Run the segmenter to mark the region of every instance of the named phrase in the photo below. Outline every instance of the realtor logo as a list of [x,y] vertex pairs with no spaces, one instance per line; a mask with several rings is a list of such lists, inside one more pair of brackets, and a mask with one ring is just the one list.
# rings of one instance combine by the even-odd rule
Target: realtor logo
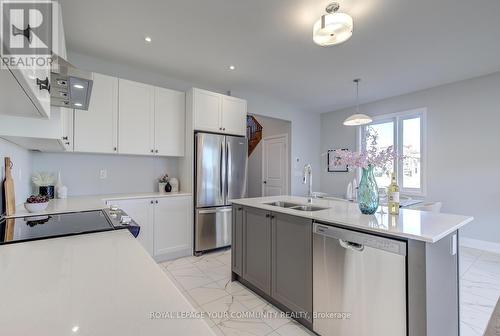
[[52,1],[15,1],[3,0],[1,3],[1,30],[0,35],[2,39],[1,51],[3,63],[13,67],[22,67],[43,66],[50,65],[50,59],[52,54],[53,20],[53,5]]

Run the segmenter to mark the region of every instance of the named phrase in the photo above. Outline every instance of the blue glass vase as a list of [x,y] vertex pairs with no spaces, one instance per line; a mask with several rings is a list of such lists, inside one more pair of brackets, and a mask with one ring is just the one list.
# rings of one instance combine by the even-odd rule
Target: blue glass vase
[[379,197],[378,186],[373,171],[374,167],[370,165],[366,168],[362,168],[362,175],[361,180],[359,184],[358,191],[358,198],[359,208],[362,213],[370,215],[375,213],[377,211],[379,204]]

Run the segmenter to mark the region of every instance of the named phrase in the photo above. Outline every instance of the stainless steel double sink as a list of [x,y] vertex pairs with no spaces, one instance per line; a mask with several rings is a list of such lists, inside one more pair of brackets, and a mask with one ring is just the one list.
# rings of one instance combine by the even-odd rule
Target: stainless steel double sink
[[281,201],[275,201],[277,202],[265,203],[263,204],[279,207],[302,211],[316,211],[328,209],[329,208],[311,205],[307,205],[296,203]]

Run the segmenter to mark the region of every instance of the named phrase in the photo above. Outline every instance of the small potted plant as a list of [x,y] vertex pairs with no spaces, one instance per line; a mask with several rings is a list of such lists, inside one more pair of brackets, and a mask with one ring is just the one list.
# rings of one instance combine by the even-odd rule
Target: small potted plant
[[53,174],[47,173],[35,173],[32,178],[32,182],[38,187],[38,193],[41,195],[48,196],[49,199],[53,199],[55,195],[55,178]]
[[159,178],[158,186],[159,184],[159,192],[170,192],[171,190],[171,186],[169,182],[170,180],[168,174],[166,174]]

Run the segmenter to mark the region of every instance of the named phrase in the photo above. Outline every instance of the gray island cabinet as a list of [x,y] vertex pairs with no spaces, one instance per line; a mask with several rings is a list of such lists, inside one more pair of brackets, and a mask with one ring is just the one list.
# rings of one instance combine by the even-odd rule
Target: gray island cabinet
[[[321,211],[301,211],[274,206],[270,202],[281,201],[307,203],[304,198],[290,196],[233,200],[232,257],[232,280],[240,282],[280,309],[288,313],[304,326],[322,336],[330,336],[332,329],[323,329],[317,317],[321,299],[333,308],[352,308],[357,314],[350,323],[367,326],[356,336],[459,336],[459,296],[458,229],[471,221],[473,217],[439,214],[426,214],[412,210],[402,210],[401,216],[391,218],[387,215],[366,216],[357,214],[356,205],[332,201],[315,201],[314,205],[324,207]],[[355,238],[364,240],[366,254],[374,246],[389,251],[395,246],[400,246],[399,257],[388,257],[381,259],[368,255],[356,257],[359,262],[353,267],[345,263],[353,258],[334,245],[352,248],[350,253],[363,245],[354,244]],[[331,249],[318,257],[318,247],[323,244],[316,231],[319,225],[324,228],[330,227],[335,232],[341,232],[354,239],[335,239]],[[329,289],[319,284],[317,276],[325,273],[317,265],[335,265],[326,272],[332,272],[323,283],[327,285],[333,281],[343,281],[343,286]],[[374,297],[380,298],[376,310],[363,306]],[[392,273],[388,273],[387,263],[397,259],[402,260],[397,268],[391,267]],[[397,315],[399,328],[385,328]],[[339,327],[342,331],[332,333],[341,336],[350,335],[349,328]],[[390,287],[394,278],[401,279],[398,286]],[[397,332],[378,335],[383,330],[398,330]],[[370,279],[364,278],[369,270],[374,270]],[[339,292],[338,288],[346,288],[347,292]]]

